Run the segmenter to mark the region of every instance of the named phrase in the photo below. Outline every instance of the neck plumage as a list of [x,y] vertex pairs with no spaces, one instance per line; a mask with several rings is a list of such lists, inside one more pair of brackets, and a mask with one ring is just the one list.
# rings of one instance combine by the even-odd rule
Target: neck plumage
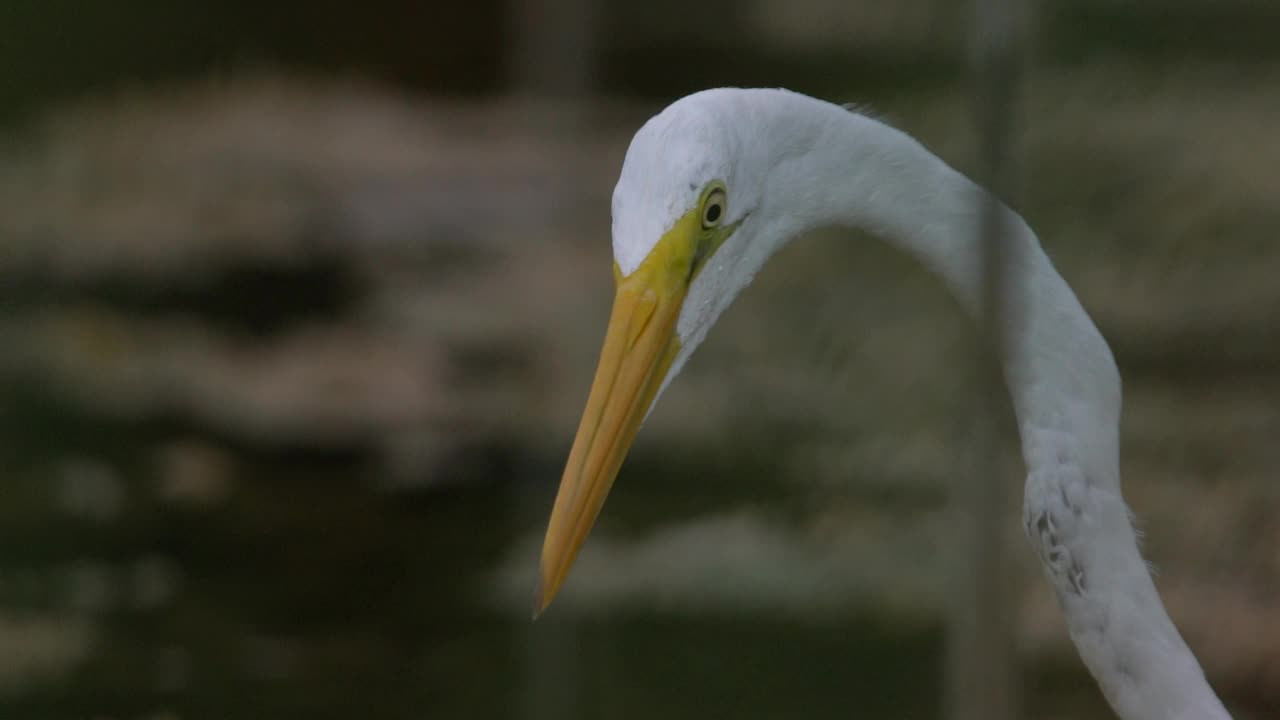
[[[1120,379],[1108,346],[1062,277],[1057,273],[1031,230],[1020,217],[1005,207],[1008,232],[1001,356],[1004,374],[1014,403],[1027,474],[1023,523],[1054,587],[1076,647],[1115,711],[1126,720],[1230,718],[1164,609],[1139,548],[1119,486],[1118,453]],[[806,107],[803,114],[813,120],[811,147],[778,154],[768,183],[772,202],[793,209],[785,237],[822,225],[845,225],[867,230],[905,248],[945,281],[971,313],[980,308],[982,269],[978,216],[985,193],[905,134],[862,116],[823,104],[825,108]],[[793,128],[804,123],[797,113],[782,122]]]

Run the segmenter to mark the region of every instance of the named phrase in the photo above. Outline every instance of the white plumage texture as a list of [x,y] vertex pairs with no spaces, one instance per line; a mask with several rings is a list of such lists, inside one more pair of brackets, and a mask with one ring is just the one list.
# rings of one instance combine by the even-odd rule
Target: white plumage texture
[[[704,187],[713,180],[721,180],[734,189],[737,198],[749,198],[752,180],[737,173],[743,150],[738,133],[731,131],[742,124],[734,121],[734,116],[747,111],[753,97],[724,90],[713,90],[683,98],[648,121],[637,133],[627,153],[612,202],[614,255],[623,274],[631,274],[647,256],[659,238],[673,226],[676,220],[695,206]],[[735,202],[729,205],[728,223],[734,222],[743,215],[743,203]]]

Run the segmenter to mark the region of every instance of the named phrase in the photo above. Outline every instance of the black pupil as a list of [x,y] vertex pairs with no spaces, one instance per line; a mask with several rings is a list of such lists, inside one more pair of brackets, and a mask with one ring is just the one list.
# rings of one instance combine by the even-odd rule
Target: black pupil
[[706,218],[707,222],[715,222],[719,219],[721,212],[721,208],[719,204],[711,204],[706,211]]

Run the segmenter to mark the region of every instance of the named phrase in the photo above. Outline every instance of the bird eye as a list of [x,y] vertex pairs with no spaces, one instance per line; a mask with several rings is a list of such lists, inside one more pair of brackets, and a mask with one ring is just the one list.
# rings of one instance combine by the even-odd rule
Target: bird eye
[[714,189],[707,197],[703,204],[702,217],[702,228],[709,229],[718,226],[723,219],[726,213],[726,199],[725,192],[721,189]]

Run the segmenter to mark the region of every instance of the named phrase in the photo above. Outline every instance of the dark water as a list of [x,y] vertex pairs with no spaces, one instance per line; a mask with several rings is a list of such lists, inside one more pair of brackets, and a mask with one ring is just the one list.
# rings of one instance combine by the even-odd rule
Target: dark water
[[[524,612],[493,600],[492,574],[517,540],[541,529],[558,455],[498,446],[472,449],[441,467],[453,483],[397,493],[382,490],[359,451],[253,447],[207,434],[176,416],[135,423],[88,415],[48,391],[12,384],[5,397],[9,463],[0,528],[0,605],[8,617],[42,618],[87,629],[88,639],[79,657],[0,691],[0,715],[7,718],[264,717],[470,718],[937,717],[940,711],[940,626],[857,613],[815,620],[748,610],[695,614],[555,608],[534,624]],[[675,481],[625,484],[605,528],[612,532],[644,526],[665,510],[693,513],[723,500],[724,492],[770,495],[769,482],[721,485],[663,504]],[[199,501],[165,488],[154,448],[200,437],[206,465],[219,456],[233,469]],[[1090,695],[1068,674],[1026,678],[1028,690],[1057,704]],[[677,478],[698,460],[642,450],[634,460],[637,475]],[[539,478],[522,484],[493,482],[498,476]]]

